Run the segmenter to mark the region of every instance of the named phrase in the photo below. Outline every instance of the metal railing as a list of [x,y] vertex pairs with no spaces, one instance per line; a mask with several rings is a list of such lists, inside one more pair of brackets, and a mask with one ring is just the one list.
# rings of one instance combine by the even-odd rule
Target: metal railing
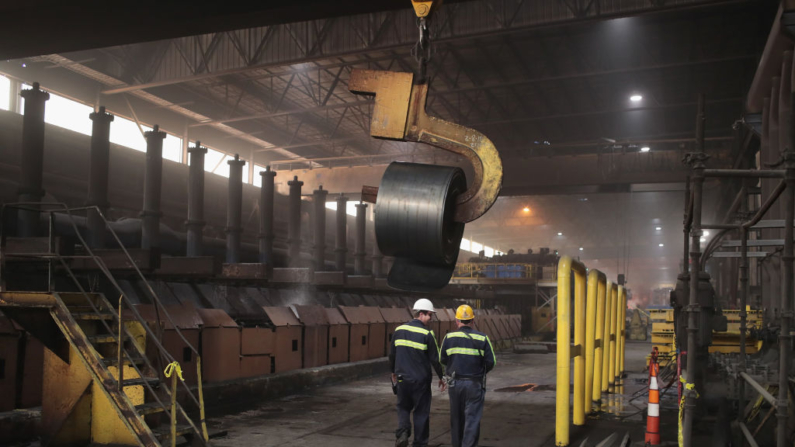
[[[170,315],[117,234],[113,229],[99,207],[93,206],[71,208],[63,203],[37,203],[20,202],[3,204],[0,208],[0,252],[6,258],[40,259],[48,261],[48,292],[53,293],[54,261],[57,261],[78,289],[96,315],[112,315],[111,325],[103,318],[97,319],[120,347],[117,352],[118,377],[117,382],[118,391],[122,389],[123,383],[124,360],[126,359],[139,377],[146,377],[136,363],[142,362],[150,370],[160,375],[163,369],[161,364],[157,369],[153,366],[143,350],[136,342],[131,343],[136,352],[132,354],[124,346],[125,339],[134,340],[122,317],[123,303],[130,314],[144,329],[148,342],[152,342],[158,350],[159,360],[165,359],[168,364],[178,362],[162,345],[162,314],[184,343],[197,358],[197,365],[201,365],[200,353],[185,337]],[[119,284],[102,258],[95,254],[81,233],[72,213],[80,211],[96,212],[131,266],[144,285],[153,303],[156,317],[156,324],[159,333],[155,333]],[[17,254],[4,253],[8,236],[5,227],[7,209],[16,209],[48,215],[48,224],[49,253]],[[117,309],[103,294],[94,294],[102,299],[102,305],[108,310],[104,312],[91,300],[91,293],[86,291],[66,261],[76,259],[91,259],[120,296]],[[198,428],[179,403],[171,396],[176,390],[171,391],[167,386],[161,387],[169,401],[164,403],[150,383],[144,379],[143,384],[171,421],[175,420],[172,409],[176,409],[197,437],[206,443],[208,438],[204,416],[201,379],[198,380],[198,398],[184,381],[181,382],[186,396],[195,404],[200,414],[200,422],[202,429]],[[54,220],[56,212],[63,212],[67,217],[74,234],[88,255],[61,255],[55,251],[55,233]],[[0,264],[0,286],[3,276],[4,258]],[[118,332],[110,326],[114,323],[118,325]]]
[[518,263],[461,263],[456,266],[453,275],[453,279],[533,279],[536,277],[535,272],[536,267],[534,264]]

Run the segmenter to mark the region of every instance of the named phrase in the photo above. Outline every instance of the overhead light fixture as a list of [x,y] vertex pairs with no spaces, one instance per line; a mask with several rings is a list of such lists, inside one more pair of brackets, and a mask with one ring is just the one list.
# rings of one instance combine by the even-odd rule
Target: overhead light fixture
[[579,251],[583,251],[583,247],[579,247]]
[[558,232],[557,235],[559,236],[563,236],[563,233],[562,232]]
[[658,226],[654,229],[657,231],[661,231],[662,228],[659,226]]
[[705,237],[701,237],[700,240],[701,243],[706,242],[706,238]]
[[662,243],[657,244],[660,246],[658,247],[664,247],[664,244]]
[[526,214],[527,213],[530,211],[530,208],[528,207],[524,207],[523,210]]
[[709,231],[705,230],[703,232],[703,236],[706,237],[708,237],[710,235]]
[[640,102],[643,98],[641,95],[637,94],[630,96],[630,101],[636,103]]
[[644,146],[640,148],[640,152],[641,152],[645,153],[650,151],[650,147],[646,146]]

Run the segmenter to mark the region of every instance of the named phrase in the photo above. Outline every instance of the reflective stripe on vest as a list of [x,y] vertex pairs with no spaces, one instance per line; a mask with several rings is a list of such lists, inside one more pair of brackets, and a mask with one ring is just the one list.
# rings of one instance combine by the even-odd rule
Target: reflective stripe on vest
[[426,351],[428,348],[427,344],[419,343],[408,340],[401,339],[397,339],[396,341],[395,339],[395,346],[403,346],[412,348],[420,350]]
[[446,335],[446,337],[453,338],[470,338],[470,337],[475,340],[481,341],[485,341],[486,337],[482,335],[472,333],[468,334],[463,332],[451,332]]
[[401,325],[395,329],[395,331],[404,330],[426,335],[429,333],[429,330],[424,329],[409,325]]
[[485,351],[469,348],[454,347],[446,349],[446,354],[449,356],[454,354],[458,354],[478,356],[483,356]]

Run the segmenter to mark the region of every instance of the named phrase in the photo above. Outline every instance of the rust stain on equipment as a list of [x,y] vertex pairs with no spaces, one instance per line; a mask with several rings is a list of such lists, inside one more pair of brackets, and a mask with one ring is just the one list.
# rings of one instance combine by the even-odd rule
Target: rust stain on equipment
[[[503,173],[501,158],[494,144],[484,135],[476,130],[427,115],[425,110],[428,88],[427,84],[413,85],[413,74],[408,73],[368,70],[353,70],[349,82],[349,89],[355,93],[376,95],[371,124],[371,136],[376,137],[425,143],[464,156],[473,165],[475,176],[467,191],[457,197],[454,221],[466,223],[473,221],[487,212],[496,200],[501,189]],[[377,187],[364,186],[362,199],[368,201],[377,195]]]

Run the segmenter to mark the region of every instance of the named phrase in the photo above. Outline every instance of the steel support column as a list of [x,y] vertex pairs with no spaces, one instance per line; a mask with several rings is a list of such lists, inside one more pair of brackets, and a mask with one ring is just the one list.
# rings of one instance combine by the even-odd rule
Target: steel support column
[[274,224],[274,180],[277,172],[272,171],[270,166],[266,166],[265,170],[260,172],[261,180],[260,211],[259,242],[259,263],[268,264],[269,268],[273,268],[273,258]]
[[142,218],[142,236],[141,245],[143,249],[159,248],[160,230],[159,226],[162,213],[160,207],[161,203],[162,175],[162,151],[163,141],[166,136],[165,132],[159,131],[159,126],[155,125],[152,131],[145,132],[144,136],[147,142],[145,179],[144,186],[144,202],[143,211],[139,214]]
[[336,228],[335,267],[337,271],[346,271],[347,237],[347,203],[348,199],[345,196],[341,195],[336,199]]
[[[114,119],[113,115],[106,113],[105,107],[101,106],[97,112],[91,113],[88,117],[93,121],[90,148],[89,182],[87,206],[97,206],[104,215],[111,204],[108,200],[110,144],[109,139],[110,124]],[[87,210],[87,223],[89,234],[89,243],[92,248],[105,248],[105,224],[101,216],[94,210]]]
[[205,164],[205,156],[208,149],[201,146],[200,141],[196,141],[195,146],[187,149],[189,160],[188,206],[188,218],[186,222],[187,234],[187,257],[194,257],[202,256],[203,233],[203,229],[205,225],[204,216],[204,204]]
[[328,193],[320,184],[318,189],[313,191],[314,213],[314,238],[313,257],[314,269],[317,271],[325,271],[325,250],[326,228],[326,201]]
[[696,152],[687,155],[692,168],[692,174],[691,178],[693,194],[692,219],[690,253],[690,292],[687,308],[688,316],[687,341],[686,386],[684,391],[685,407],[683,430],[684,447],[692,447],[692,431],[695,414],[697,394],[694,385],[698,365],[696,364],[698,359],[697,348],[698,296],[699,277],[701,269],[700,259],[701,255],[700,240],[702,233],[701,226],[703,189],[705,162],[708,157],[704,153],[705,107],[705,95],[700,93],[698,101],[698,109],[696,131]]
[[297,176],[294,176],[294,179],[288,182],[289,188],[289,206],[288,239],[288,261],[291,267],[298,267],[300,263],[301,232],[301,189],[303,182],[298,180]]
[[246,162],[240,159],[238,154],[235,154],[235,159],[227,161],[229,168],[229,184],[228,191],[226,241],[226,263],[232,264],[240,262],[240,253],[242,226],[241,222],[242,216],[242,169]]
[[365,275],[365,263],[366,249],[365,245],[366,227],[366,212],[368,205],[365,203],[361,202],[355,205],[356,209],[356,234],[354,260],[354,271],[356,275]]
[[792,301],[795,296],[795,285],[793,281],[793,261],[795,254],[793,250],[793,225],[795,221],[795,150],[793,150],[795,126],[795,114],[790,112],[790,107],[793,94],[790,80],[792,73],[792,53],[788,51],[784,53],[782,69],[782,84],[780,90],[780,106],[779,123],[781,130],[779,142],[783,155],[786,188],[783,194],[785,218],[784,225],[784,243],[782,259],[783,265],[783,292],[781,300],[781,325],[779,337],[780,358],[779,375],[779,393],[777,401],[777,447],[787,446],[788,430],[788,420],[790,356],[792,340],[790,329],[792,325]]
[[[21,153],[21,171],[19,193],[19,202],[40,202],[45,193],[43,189],[43,175],[45,116],[45,103],[49,98],[49,93],[40,90],[39,83],[35,82],[31,89],[24,90],[19,94],[25,99],[24,108]],[[25,210],[18,210],[19,220],[18,235],[22,237],[33,237],[39,235],[39,221],[40,217],[38,212]]]

